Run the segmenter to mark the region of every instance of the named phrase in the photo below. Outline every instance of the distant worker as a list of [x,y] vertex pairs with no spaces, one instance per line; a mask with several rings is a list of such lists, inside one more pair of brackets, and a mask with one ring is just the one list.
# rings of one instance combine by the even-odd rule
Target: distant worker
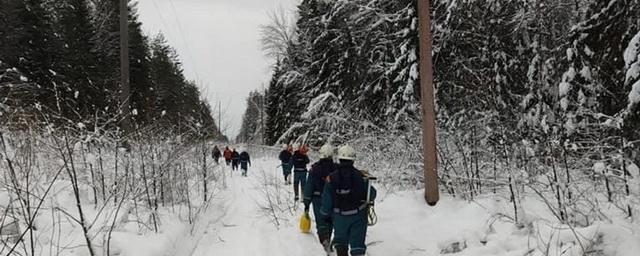
[[229,166],[231,164],[232,158],[232,152],[229,148],[228,146],[224,149],[223,156],[225,160],[227,166]]
[[242,176],[247,177],[247,175],[248,167],[251,166],[251,162],[249,153],[246,150],[242,149],[240,155],[239,153],[239,158],[240,166],[242,170]]
[[305,207],[305,212],[309,213],[309,205],[313,203],[313,213],[315,217],[317,233],[320,242],[327,253],[331,253],[331,237],[333,229],[331,221],[325,218],[321,218],[320,210],[322,201],[321,198],[324,188],[326,179],[330,174],[336,170],[337,166],[333,160],[333,153],[334,149],[331,145],[327,144],[322,146],[319,151],[321,159],[312,165],[304,189],[304,196],[303,200]]
[[308,171],[307,166],[310,161],[307,155],[303,154],[300,150],[301,148],[299,144],[294,145],[296,150],[292,156],[290,161],[293,166],[294,170],[294,179],[293,183],[295,199],[293,200],[298,201],[299,199],[299,190],[304,190],[304,186],[306,183],[307,173]]
[[354,161],[356,157],[355,150],[351,147],[347,145],[341,147],[338,151],[339,164],[336,171],[330,174],[325,185],[322,197],[322,204],[320,212],[321,216],[325,220],[331,220],[335,231],[333,242],[335,248],[338,256],[348,256],[350,246],[350,254],[353,256],[366,254],[366,245],[365,240],[368,223],[368,209],[372,206],[376,196],[376,189],[369,184],[368,176],[354,167]]
[[239,153],[237,152],[235,148],[233,148],[232,151],[232,155],[231,159],[232,163],[232,169],[234,170],[238,170],[240,157]]
[[212,151],[212,156],[216,164],[219,164],[219,160],[221,156],[221,153],[217,145],[215,146],[214,147]]
[[308,155],[309,149],[309,148],[306,144],[302,144],[302,145],[299,150],[300,150],[301,153],[305,155]]
[[287,185],[291,184],[290,177],[293,166],[290,161],[292,156],[291,148],[288,144],[283,144],[283,150],[279,153],[279,158],[281,162],[282,169],[285,183]]

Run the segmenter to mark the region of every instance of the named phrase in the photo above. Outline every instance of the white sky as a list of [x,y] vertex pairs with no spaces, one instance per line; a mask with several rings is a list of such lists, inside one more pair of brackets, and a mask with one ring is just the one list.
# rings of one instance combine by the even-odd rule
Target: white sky
[[218,102],[222,104],[222,131],[233,140],[239,131],[246,99],[250,91],[267,87],[270,77],[270,61],[265,57],[260,48],[260,40],[259,26],[269,22],[268,14],[280,6],[292,13],[299,0],[138,0],[138,12],[146,34],[153,35],[161,31],[168,41],[178,52],[188,79],[197,81],[203,93],[208,99],[213,109],[217,114]]

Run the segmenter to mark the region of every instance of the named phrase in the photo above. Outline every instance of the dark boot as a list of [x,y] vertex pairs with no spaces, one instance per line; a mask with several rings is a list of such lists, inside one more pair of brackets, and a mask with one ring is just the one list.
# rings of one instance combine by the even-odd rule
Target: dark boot
[[327,254],[331,253],[333,250],[331,246],[331,235],[330,233],[328,234],[318,234],[319,240]]
[[334,248],[336,249],[337,256],[349,256],[348,253],[348,247],[338,247]]

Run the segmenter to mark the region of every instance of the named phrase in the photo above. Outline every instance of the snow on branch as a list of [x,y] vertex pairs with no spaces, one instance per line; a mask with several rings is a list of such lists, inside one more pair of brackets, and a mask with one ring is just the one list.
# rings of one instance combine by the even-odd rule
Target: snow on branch
[[330,92],[326,92],[312,99],[306,111],[302,116],[303,119],[310,119],[321,114],[330,110],[336,110],[336,103],[338,99],[334,94]]
[[640,32],[633,37],[633,38],[624,52],[624,57],[626,69],[627,69],[625,79],[625,85],[631,85],[632,83],[631,89],[628,95],[628,104],[626,112],[632,112],[640,102],[640,80],[637,78],[640,78]]

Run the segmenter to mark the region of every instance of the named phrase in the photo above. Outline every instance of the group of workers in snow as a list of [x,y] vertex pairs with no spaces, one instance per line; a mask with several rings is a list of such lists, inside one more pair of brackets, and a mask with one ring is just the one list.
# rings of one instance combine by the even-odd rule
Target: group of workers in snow
[[[337,256],[356,256],[365,255],[366,249],[365,239],[368,225],[368,213],[376,197],[376,189],[370,184],[370,177],[366,173],[355,168],[356,153],[354,149],[347,145],[341,146],[337,151],[337,162],[334,161],[334,147],[328,144],[323,146],[319,149],[319,160],[308,167],[311,161],[308,156],[309,148],[305,145],[296,144],[292,146],[285,144],[279,155],[285,184],[289,185],[293,184],[294,200],[299,201],[303,196],[304,210],[307,214],[312,206],[318,238],[328,256],[335,250]],[[242,176],[246,177],[248,168],[251,164],[249,153],[245,150],[240,150],[240,154],[235,148],[226,147],[222,153],[216,145],[211,154],[217,164],[222,156],[227,166],[231,166],[233,170],[242,169]],[[293,171],[293,183],[290,179]]]
[[216,164],[218,164],[221,157],[223,157],[227,166],[231,166],[234,171],[241,169],[242,171],[242,176],[246,177],[248,169],[251,165],[250,154],[245,150],[240,150],[240,154],[235,148],[230,148],[229,146],[225,147],[224,151],[222,153],[216,144],[212,151],[212,156]]
[[291,185],[290,177],[292,169],[294,176],[293,186],[295,202],[299,200],[299,189],[302,185],[303,202],[307,214],[313,205],[318,239],[329,256],[335,247],[336,256],[346,256],[350,254],[354,256],[365,255],[366,249],[365,239],[367,230],[369,208],[373,206],[376,195],[376,190],[370,183],[369,177],[366,173],[355,168],[354,163],[356,156],[355,150],[346,144],[338,149],[337,159],[338,163],[334,162],[334,148],[330,145],[324,145],[319,149],[320,159],[312,165],[309,171],[307,167],[310,161],[307,155],[308,149],[305,145],[296,145],[292,147],[284,144],[279,156],[286,185]]

